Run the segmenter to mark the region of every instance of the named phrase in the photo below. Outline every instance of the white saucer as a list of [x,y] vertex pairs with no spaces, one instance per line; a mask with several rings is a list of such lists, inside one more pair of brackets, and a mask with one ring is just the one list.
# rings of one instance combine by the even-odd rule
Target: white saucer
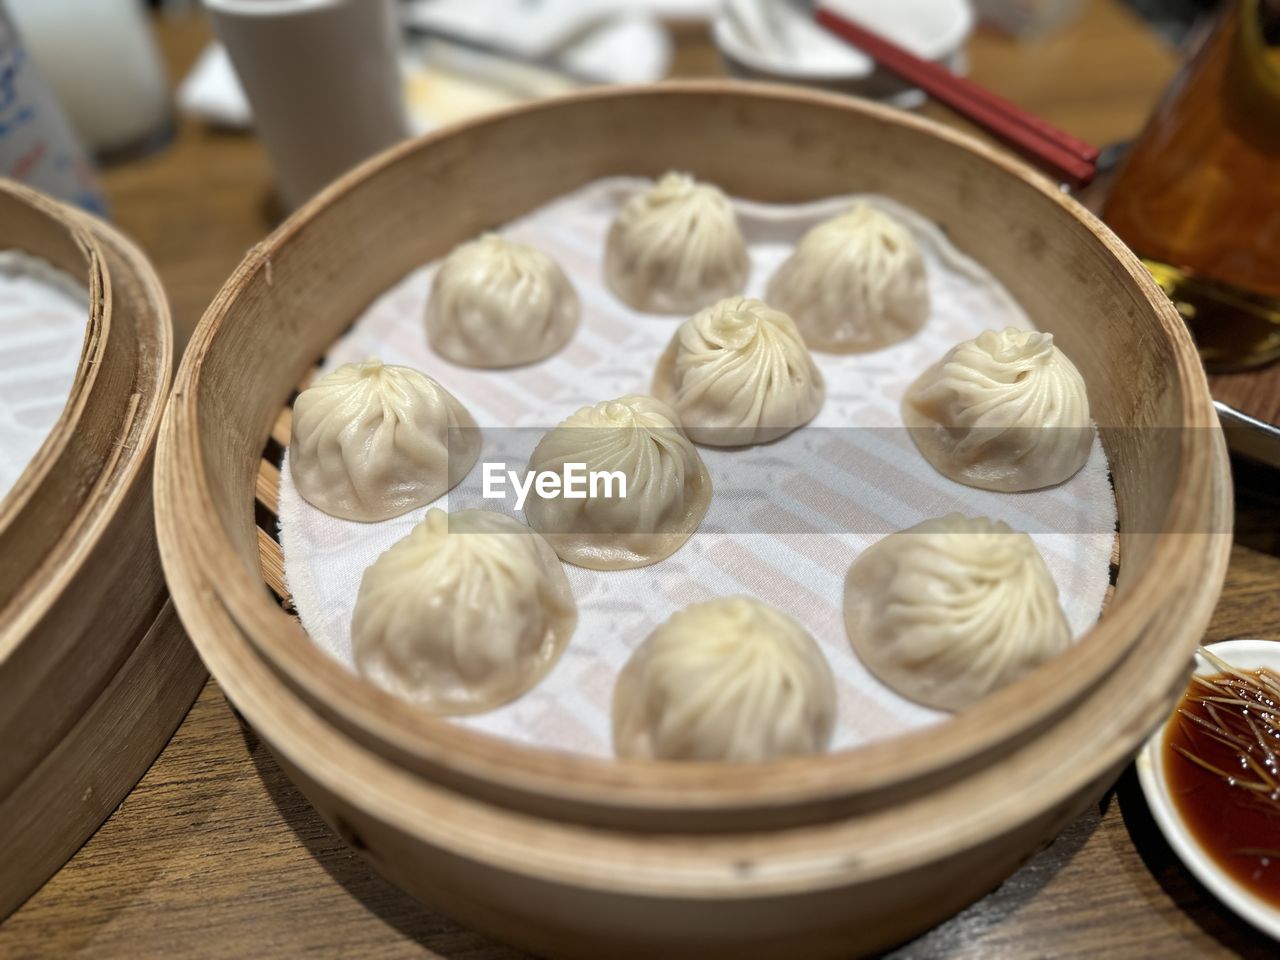
[[[1280,939],[1280,910],[1264,901],[1223,871],[1194,838],[1176,807],[1170,791],[1164,768],[1162,747],[1166,724],[1162,724],[1144,745],[1136,760],[1140,785],[1155,820],[1167,841],[1190,871],[1229,908],[1252,925],[1274,938]],[[1237,639],[1210,644],[1207,649],[1222,660],[1242,670],[1249,671],[1264,667],[1280,673],[1280,641]],[[1196,673],[1204,675],[1216,673],[1216,669],[1201,656],[1196,656]]]

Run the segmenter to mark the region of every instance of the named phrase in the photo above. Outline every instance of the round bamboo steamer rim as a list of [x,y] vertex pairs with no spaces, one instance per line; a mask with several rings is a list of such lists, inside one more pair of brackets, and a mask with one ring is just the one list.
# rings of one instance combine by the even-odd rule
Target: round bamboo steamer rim
[[7,746],[0,760],[0,798],[4,798],[47,755],[105,689],[162,609],[168,598],[155,542],[151,484],[154,445],[169,386],[173,361],[170,317],[163,293],[146,259],[112,228],[25,187],[0,180],[0,246],[20,248],[86,280],[90,296],[84,347],[65,409],[9,497],[0,502],[0,738]]
[[110,282],[104,271],[105,254],[89,226],[56,201],[16,183],[0,180],[0,249],[16,248],[44,259],[70,275],[85,278],[89,304],[83,348],[66,405],[59,418],[10,491],[0,501],[0,609],[12,598],[52,542],[61,535],[70,519],[69,511],[31,508],[32,501],[42,494],[49,497],[51,485],[60,485],[53,493],[55,504],[69,501],[72,509],[77,505],[76,476],[80,470],[93,470],[93,459],[102,450],[73,442],[89,431],[82,429],[85,411],[104,359],[111,319],[108,308]]
[[[787,88],[713,82],[602,90],[515,108],[401,145],[368,162],[324,191],[251,252],[210,306],[183,360],[162,444],[160,468],[177,497],[160,503],[161,536],[171,579],[178,564],[192,564],[195,589],[213,591],[261,655],[310,706],[369,750],[417,773],[489,800],[564,818],[665,829],[671,818],[727,828],[828,818],[892,802],[967,776],[1050,729],[1129,656],[1175,596],[1192,593],[1185,616],[1167,627],[1165,654],[1190,660],[1224,577],[1230,494],[1217,423],[1196,354],[1180,320],[1143,268],[1109,231],[1045,178],[979,142],[920,118],[826,94]],[[436,719],[354,677],[316,647],[263,590],[252,507],[257,457],[282,404],[316,358],[369,302],[408,271],[485,228],[501,223],[598,176],[658,172],[684,168],[741,196],[792,201],[853,191],[884,191],[937,221],[959,247],[982,260],[1072,357],[1085,376],[1111,460],[1120,515],[1122,561],[1114,601],[1101,621],[1066,654],[938,728],[830,756],[748,765],[626,763],[526,749]],[[1106,430],[1140,424],[1169,430]]]

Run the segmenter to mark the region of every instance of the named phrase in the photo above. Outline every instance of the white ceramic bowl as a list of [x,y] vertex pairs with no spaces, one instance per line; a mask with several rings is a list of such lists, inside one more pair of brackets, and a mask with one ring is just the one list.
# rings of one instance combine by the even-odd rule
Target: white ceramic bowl
[[[729,71],[741,78],[807,85],[891,102],[900,106],[915,106],[925,98],[922,93],[877,66],[871,58],[812,23],[805,13],[805,5],[797,0],[725,0],[712,24],[712,35]],[[824,0],[823,5],[880,33],[920,57],[941,63],[954,72],[963,72],[966,66],[963,47],[975,18],[968,0]]]
[[[1174,803],[1164,767],[1162,748],[1166,725],[1162,724],[1145,744],[1136,761],[1140,784],[1154,818],[1169,844],[1192,873],[1227,906],[1244,919],[1273,938],[1280,939],[1280,910],[1258,897],[1223,871],[1194,838]],[[1239,639],[1210,644],[1207,649],[1222,660],[1244,671],[1267,668],[1280,673],[1280,641]],[[1204,675],[1216,673],[1216,669],[1201,656],[1196,656],[1196,673]]]

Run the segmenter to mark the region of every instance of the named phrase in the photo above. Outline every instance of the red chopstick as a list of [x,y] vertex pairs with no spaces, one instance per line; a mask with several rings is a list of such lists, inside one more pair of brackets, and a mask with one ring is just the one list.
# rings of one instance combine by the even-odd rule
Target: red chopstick
[[816,22],[825,29],[866,53],[888,71],[917,86],[936,99],[984,128],[1018,152],[1075,188],[1090,183],[1095,175],[1099,151],[1091,145],[1062,131],[967,79],[956,75],[938,64],[921,59],[888,40],[819,5],[816,9]]

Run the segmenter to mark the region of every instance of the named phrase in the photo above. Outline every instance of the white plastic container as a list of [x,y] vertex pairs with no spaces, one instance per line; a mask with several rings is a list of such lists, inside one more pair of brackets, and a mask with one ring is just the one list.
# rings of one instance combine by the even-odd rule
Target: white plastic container
[[6,81],[0,88],[0,175],[29,185],[43,192],[97,213],[105,213],[105,204],[96,175],[56,97],[27,50],[5,6],[4,0],[0,0],[0,74]]
[[100,154],[134,147],[166,129],[171,114],[166,77],[141,1],[128,0],[6,0],[30,54],[50,84],[82,142],[89,150]]

